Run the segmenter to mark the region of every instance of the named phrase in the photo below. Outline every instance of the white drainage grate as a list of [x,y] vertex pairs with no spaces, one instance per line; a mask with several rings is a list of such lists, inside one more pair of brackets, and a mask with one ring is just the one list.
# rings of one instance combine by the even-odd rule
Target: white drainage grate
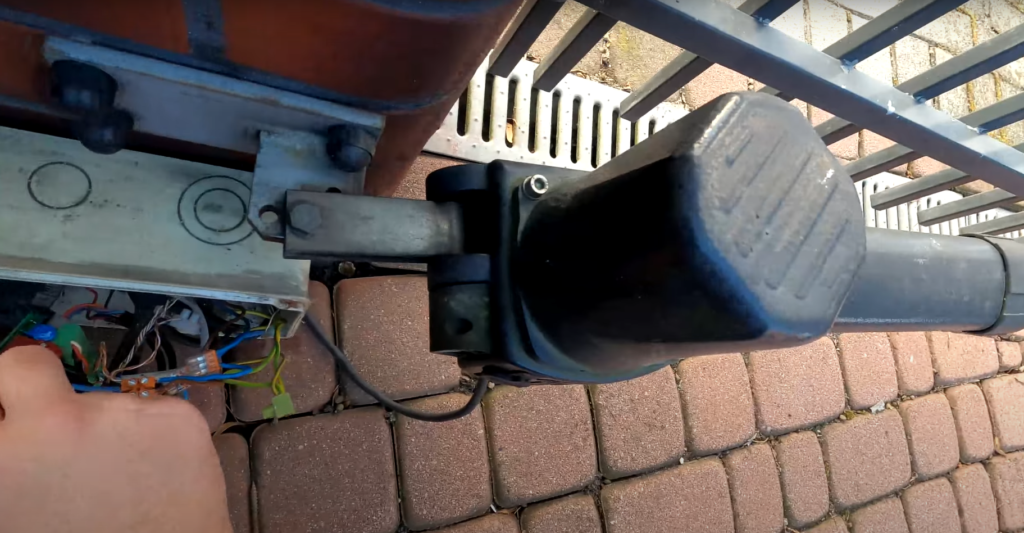
[[625,92],[571,75],[564,78],[552,92],[534,90],[532,80],[536,64],[522,60],[508,78],[487,75],[488,59],[477,70],[466,92],[425,147],[425,151],[470,161],[485,162],[501,159],[590,171],[687,113],[681,105],[662,103],[635,123],[618,118],[618,105],[627,96]]
[[[476,71],[466,91],[425,147],[425,151],[468,161],[488,163],[496,159],[502,159],[581,170],[593,170],[687,113],[681,105],[662,103],[635,123],[619,119],[618,106],[628,93],[571,75],[565,77],[552,92],[534,90],[532,80],[536,64],[521,60],[508,78],[487,75],[489,57]],[[885,173],[855,183],[868,227],[951,235],[958,235],[960,227],[1008,215],[1010,211],[1000,208],[931,226],[919,226],[917,211],[963,198],[959,193],[944,191],[889,209],[877,211],[870,208],[870,195],[911,180]],[[1003,236],[1022,237],[1021,230]]]
[[[951,191],[942,191],[905,204],[883,210],[875,210],[870,207],[870,195],[912,180],[907,178],[883,173],[856,183],[855,186],[862,203],[866,226],[899,230],[948,235],[959,235],[959,228],[1002,217],[1012,213],[1008,210],[1000,208],[993,209],[972,215],[930,226],[919,226],[917,216],[918,211],[961,199],[964,195]],[[1021,231],[1015,231],[1002,236],[1016,238],[1022,235]]]

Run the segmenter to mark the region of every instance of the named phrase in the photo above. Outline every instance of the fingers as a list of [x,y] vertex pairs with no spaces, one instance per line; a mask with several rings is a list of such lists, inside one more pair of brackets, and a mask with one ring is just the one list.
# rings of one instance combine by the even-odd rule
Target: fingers
[[25,346],[12,349],[0,354],[0,406],[8,418],[67,397],[72,397],[74,393],[66,377],[61,363],[52,352],[41,347],[31,346]]

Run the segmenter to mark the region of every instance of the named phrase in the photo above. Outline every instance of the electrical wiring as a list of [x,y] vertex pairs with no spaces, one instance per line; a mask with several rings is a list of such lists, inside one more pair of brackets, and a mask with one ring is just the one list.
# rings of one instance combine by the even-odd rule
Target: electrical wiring
[[262,336],[264,332],[260,331],[251,331],[235,337],[231,342],[223,347],[216,350],[215,352],[219,358],[222,356],[245,340]]
[[85,303],[81,304],[78,304],[71,307],[63,313],[62,318],[69,319],[76,314],[85,311],[90,311],[94,314],[101,315],[120,315],[125,313],[127,311],[121,310],[110,310],[100,304],[92,303]]
[[307,326],[323,347],[327,349],[339,363],[340,369],[350,380],[385,407],[399,414],[416,420],[432,422],[441,422],[453,420],[466,416],[475,410],[482,402],[483,398],[489,387],[489,380],[483,376],[479,379],[471,397],[465,406],[454,411],[443,413],[433,413],[412,409],[389,398],[362,378],[358,373],[344,352],[331,341],[313,318],[306,314],[305,321]]
[[72,384],[73,390],[77,392],[82,392],[86,393],[91,392],[121,392],[120,388],[111,386],[97,386],[76,384]]

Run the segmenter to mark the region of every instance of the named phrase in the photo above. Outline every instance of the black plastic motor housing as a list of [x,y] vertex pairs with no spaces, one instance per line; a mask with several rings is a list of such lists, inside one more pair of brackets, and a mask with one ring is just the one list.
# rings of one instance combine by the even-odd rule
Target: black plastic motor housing
[[[457,335],[432,340],[432,349],[458,355],[463,368],[510,382],[566,381],[609,382],[641,375],[678,359],[698,355],[789,347],[809,342],[825,334],[835,319],[865,256],[865,231],[858,198],[851,181],[806,120],[790,103],[758,93],[725,94],[586,175],[548,167],[503,162],[446,169],[432,174],[427,182],[428,200],[454,202],[468,194],[480,195],[462,205],[488,205],[480,218],[467,213],[465,225],[491,235],[475,253],[490,256],[488,321],[492,345],[461,352]],[[538,200],[522,193],[519,184],[535,173],[546,176],[551,186]],[[432,287],[432,322],[436,310]]]

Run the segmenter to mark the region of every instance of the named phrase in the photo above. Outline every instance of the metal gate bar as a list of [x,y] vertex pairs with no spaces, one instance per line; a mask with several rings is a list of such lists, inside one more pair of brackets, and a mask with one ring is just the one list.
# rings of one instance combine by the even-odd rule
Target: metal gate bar
[[[929,100],[1014,61],[1024,56],[1024,26],[1018,26],[962,53],[900,84],[896,88],[921,100]],[[815,127],[825,144],[830,145],[862,130],[861,127],[836,116]]]
[[1015,196],[1011,193],[1002,190],[996,189],[967,197],[963,200],[923,210],[918,214],[920,223],[930,225],[939,223],[1010,204],[1014,202]]
[[972,233],[992,235],[999,235],[1024,228],[1024,213],[1016,213],[1014,214],[961,228],[961,233]]
[[[904,2],[890,9],[838,41],[825,48],[822,53],[842,61],[851,67],[924,26],[965,2],[965,0],[913,0]],[[780,97],[787,101],[791,101],[795,97],[781,93],[776,89],[766,86],[760,92]]]
[[[867,128],[901,144],[846,165],[856,181],[927,155],[954,168],[882,192],[870,202],[875,209],[888,209],[980,176],[1002,189],[969,202],[957,201],[924,209],[923,222],[941,221],[942,227],[953,223],[964,231],[977,228],[997,234],[1024,227],[1013,215],[994,220],[970,220],[980,209],[1007,203],[1024,194],[1024,154],[984,134],[1024,118],[1024,95],[1015,96],[956,120],[928,105],[926,101],[1024,56],[1024,28],[1014,28],[894,88],[853,69],[853,65],[964,3],[959,0],[908,0],[886,11],[823,52],[766,24],[781,12],[761,12],[793,4],[787,1],[750,0],[737,9],[709,0],[580,0],[592,9],[559,44],[560,53],[549,62],[560,64],[537,72],[545,81],[533,87],[553,86],[573,65],[566,66],[566,57],[581,56],[600,38],[582,30],[602,15],[652,34],[687,50],[619,106],[625,119],[672,93],[714,62],[760,81],[786,97],[798,98],[836,116],[816,128],[828,144]],[[505,39],[520,49],[528,48],[537,27],[522,21]],[[524,21],[546,17],[546,13],[521,15]],[[530,7],[530,12],[541,9],[539,0]]]
[[618,21],[592,9],[584,13],[543,60],[534,73],[534,88],[545,91],[551,91],[603,37]]
[[[1024,119],[1024,93],[1003,100],[962,117],[958,122],[970,128],[978,135],[983,135],[989,131],[995,130]],[[905,146],[897,144],[847,164],[844,168],[855,182],[895,167],[921,158],[926,155]],[[940,112],[948,123],[952,119]],[[992,141],[1005,148],[1004,144]]]
[[508,77],[523,57],[564,3],[564,0],[529,0],[520,10],[516,17],[510,24],[505,33],[496,45],[491,55],[490,73],[502,77]]
[[[627,120],[636,120],[670,97],[677,91],[712,66],[712,62],[689,51],[684,51],[658,72],[642,86],[623,100],[619,107],[622,117]],[[794,5],[800,0],[748,0],[735,9],[764,21],[772,21]]]

